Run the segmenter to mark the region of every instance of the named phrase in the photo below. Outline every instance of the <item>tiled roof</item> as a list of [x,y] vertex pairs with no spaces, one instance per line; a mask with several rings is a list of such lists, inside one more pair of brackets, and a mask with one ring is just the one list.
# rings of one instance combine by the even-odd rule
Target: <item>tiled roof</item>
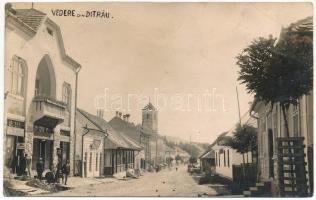
[[118,117],[113,117],[109,122],[110,126],[114,128],[116,130],[123,133],[129,137],[130,137],[137,141],[141,141],[140,140],[141,131],[133,124],[129,122],[123,120],[122,118]]
[[127,149],[140,150],[142,147],[137,144],[133,139],[126,136],[122,133],[112,128],[106,120],[95,115],[89,113],[81,109],[77,110],[88,119],[95,125],[100,129],[106,132],[108,135],[105,140],[105,148],[108,149],[112,149],[123,148]]
[[[221,133],[209,147],[210,148],[211,148],[217,144],[220,143],[223,145],[228,143],[229,138],[233,136],[233,132],[234,132],[236,128],[239,123],[238,121],[235,126],[231,127],[231,129],[229,131]],[[243,124],[247,124],[252,126],[256,128],[257,128],[257,120],[249,115],[249,111],[247,111],[241,118],[241,123]]]
[[156,110],[156,109],[150,101],[143,109],[144,110]]
[[311,15],[310,17],[308,17],[304,19],[303,19],[291,24],[288,28],[289,31],[298,32],[308,32],[306,31],[310,32],[313,31],[313,19]]
[[31,28],[35,31],[37,31],[43,20],[46,16],[46,14],[42,12],[35,9],[15,9],[15,16],[20,20]]
[[134,140],[126,136],[122,133],[117,131],[112,130],[108,132],[108,136],[105,140],[105,149],[120,149],[120,148],[136,150],[140,150],[143,148],[137,144]]
[[215,153],[213,150],[209,150],[207,151],[199,157],[202,159],[205,158],[203,159],[208,158],[215,158]]

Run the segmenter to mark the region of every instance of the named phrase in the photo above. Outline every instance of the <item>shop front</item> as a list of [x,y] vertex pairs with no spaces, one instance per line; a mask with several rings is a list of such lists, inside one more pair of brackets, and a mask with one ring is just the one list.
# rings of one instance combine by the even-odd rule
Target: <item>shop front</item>
[[7,122],[7,127],[5,141],[5,158],[4,163],[7,168],[9,168],[12,173],[18,173],[18,172],[20,168],[21,160],[24,156],[24,151],[25,147],[24,142],[24,122],[8,119]]
[[51,169],[51,168],[53,164],[53,142],[54,142],[53,138],[53,134],[54,134],[52,129],[41,126],[34,126],[34,136],[33,143],[32,168],[34,170],[36,170],[36,163],[39,161],[40,157],[43,161],[45,170]]
[[67,164],[66,163],[68,159],[69,162],[70,158],[70,131],[62,130],[60,132],[60,142],[61,158],[61,165]]

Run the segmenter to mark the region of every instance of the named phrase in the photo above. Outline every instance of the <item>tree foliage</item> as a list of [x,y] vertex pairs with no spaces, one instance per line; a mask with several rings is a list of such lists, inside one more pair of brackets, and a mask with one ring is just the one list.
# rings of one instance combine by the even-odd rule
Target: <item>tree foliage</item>
[[193,164],[196,163],[197,163],[197,158],[193,156],[189,158],[189,163]]
[[251,151],[256,151],[257,147],[257,129],[254,127],[250,125],[246,124],[242,125],[243,126],[238,125],[233,133],[233,136],[231,140],[229,145],[239,153],[243,154],[248,152]]
[[195,157],[197,158],[201,153],[198,147],[192,143],[181,143],[180,142],[179,147],[185,151],[191,155],[189,156]]
[[313,75],[312,71],[313,61],[313,48],[312,35],[307,31],[295,31],[285,30],[276,45],[276,38],[272,37],[266,38],[261,37],[256,39],[237,56],[237,64],[240,68],[238,80],[245,85],[249,93],[254,94],[256,99],[272,105],[272,109],[275,103],[279,103],[282,109],[285,122],[287,137],[289,134],[288,125],[286,116],[286,112],[290,104],[296,105],[298,103],[298,99],[303,95],[309,94],[313,86]]
[[182,161],[183,160],[181,156],[177,154],[175,158],[176,161]]

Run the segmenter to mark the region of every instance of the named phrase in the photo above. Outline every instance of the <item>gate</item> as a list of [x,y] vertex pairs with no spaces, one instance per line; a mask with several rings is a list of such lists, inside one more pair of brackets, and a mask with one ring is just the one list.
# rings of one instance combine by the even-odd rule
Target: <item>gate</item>
[[305,147],[303,143],[304,137],[291,137],[289,138],[277,138],[278,152],[278,160],[279,178],[280,196],[307,196],[308,192],[307,186],[307,182],[305,166],[306,164],[305,160],[304,147]]

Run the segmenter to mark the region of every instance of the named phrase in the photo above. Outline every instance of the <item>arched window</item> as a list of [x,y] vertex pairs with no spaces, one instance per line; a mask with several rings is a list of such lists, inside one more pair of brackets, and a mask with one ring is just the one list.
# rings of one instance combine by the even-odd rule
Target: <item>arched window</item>
[[25,76],[25,61],[22,59],[16,56],[14,56],[11,61],[9,68],[9,91],[13,94],[21,96],[24,96],[23,83]]
[[63,85],[63,89],[62,100],[67,106],[67,108],[70,108],[71,102],[71,89],[69,84],[65,83]]

